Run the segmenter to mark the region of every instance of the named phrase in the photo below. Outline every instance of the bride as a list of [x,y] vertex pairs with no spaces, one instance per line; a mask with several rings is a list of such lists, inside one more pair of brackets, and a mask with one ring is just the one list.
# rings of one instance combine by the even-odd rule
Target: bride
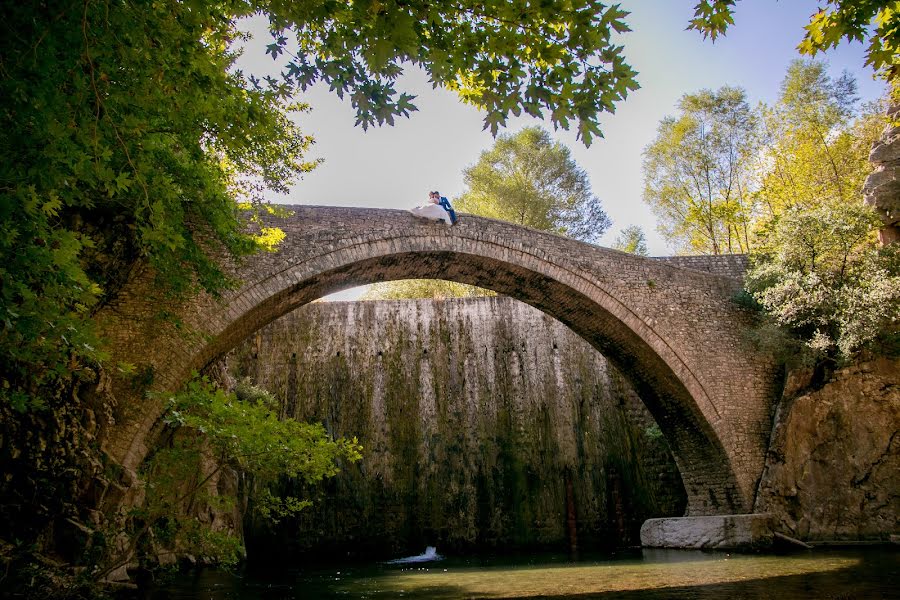
[[448,225],[452,225],[453,221],[449,212],[442,205],[439,193],[435,192],[430,192],[427,204],[410,209],[410,211],[414,216],[431,220],[442,221]]

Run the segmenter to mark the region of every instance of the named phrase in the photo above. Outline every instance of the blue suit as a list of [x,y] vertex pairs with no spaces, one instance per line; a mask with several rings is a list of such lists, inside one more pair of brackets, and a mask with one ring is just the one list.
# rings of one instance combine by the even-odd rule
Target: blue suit
[[457,218],[456,214],[449,201],[446,197],[441,196],[439,202],[440,206],[444,208],[449,215],[451,220],[451,224],[456,224]]

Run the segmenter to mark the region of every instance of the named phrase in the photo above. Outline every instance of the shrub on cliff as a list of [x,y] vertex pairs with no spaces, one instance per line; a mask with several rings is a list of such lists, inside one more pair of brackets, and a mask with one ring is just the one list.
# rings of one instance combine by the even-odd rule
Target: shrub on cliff
[[785,328],[799,338],[815,359],[848,359],[861,351],[890,352],[898,348],[900,321],[900,253],[893,247],[879,247],[875,234],[882,223],[874,212],[861,204],[834,202],[812,208],[795,208],[782,214],[762,236],[763,247],[755,256],[746,280],[747,289],[775,323]]

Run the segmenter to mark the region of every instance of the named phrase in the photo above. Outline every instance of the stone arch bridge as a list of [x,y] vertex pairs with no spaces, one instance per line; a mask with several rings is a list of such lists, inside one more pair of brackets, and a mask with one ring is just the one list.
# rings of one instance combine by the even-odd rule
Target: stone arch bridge
[[[175,390],[191,375],[258,329],[299,306],[341,289],[377,281],[410,278],[440,278],[481,286],[521,300],[562,321],[601,352],[632,381],[669,442],[688,494],[688,516],[750,513],[763,466],[773,414],[776,380],[774,364],[750,348],[743,334],[750,318],[731,298],[740,288],[740,279],[724,260],[718,264],[726,274],[698,271],[703,259],[648,259],[495,220],[465,215],[456,226],[420,220],[404,211],[349,208],[293,206],[293,215],[276,223],[287,235],[278,252],[259,254],[225,268],[242,283],[216,300],[206,295],[176,302],[156,291],[150,270],[136,272],[114,302],[97,316],[110,343],[113,361],[130,363],[153,375],[150,391]],[[164,402],[146,396],[121,374],[107,388],[116,399],[115,422],[102,442],[108,455],[128,472],[137,469],[158,435]],[[175,318],[163,321],[157,317],[162,311]]]

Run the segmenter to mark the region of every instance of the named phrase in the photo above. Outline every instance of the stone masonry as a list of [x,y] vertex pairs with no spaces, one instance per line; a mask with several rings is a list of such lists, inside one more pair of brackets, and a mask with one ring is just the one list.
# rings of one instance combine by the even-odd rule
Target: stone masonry
[[777,379],[773,362],[755,352],[743,336],[750,316],[731,299],[741,287],[740,280],[607,249],[496,220],[464,215],[457,226],[420,220],[405,211],[350,208],[292,206],[292,216],[274,221],[287,235],[278,252],[258,254],[240,263],[223,265],[240,284],[217,299],[206,295],[175,301],[156,288],[152,271],[138,268],[118,297],[96,317],[109,341],[112,361],[136,364],[142,386],[133,375],[113,374],[103,387],[117,399],[116,423],[104,440],[104,451],[128,473],[137,468],[153,444],[165,398],[145,393],[178,389],[194,372],[231,349],[256,330],[292,310],[329,293],[372,282],[408,278],[441,278],[485,287],[526,302],[563,322],[597,349],[630,380],[666,436],[683,477],[688,499],[688,516],[750,512],[764,461],[772,421]]

